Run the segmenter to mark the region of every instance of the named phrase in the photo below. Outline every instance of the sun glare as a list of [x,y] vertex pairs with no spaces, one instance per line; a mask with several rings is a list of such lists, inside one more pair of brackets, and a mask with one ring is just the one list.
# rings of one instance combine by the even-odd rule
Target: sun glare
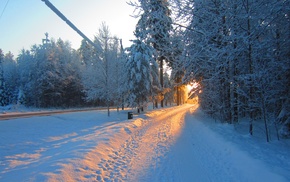
[[198,87],[198,83],[196,82],[192,82],[194,83],[190,83],[186,85],[188,91],[190,92],[193,88],[197,88]]

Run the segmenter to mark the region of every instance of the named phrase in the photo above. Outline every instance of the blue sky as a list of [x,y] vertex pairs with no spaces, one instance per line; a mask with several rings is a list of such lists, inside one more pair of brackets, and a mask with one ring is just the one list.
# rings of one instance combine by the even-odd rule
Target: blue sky
[[[48,32],[50,38],[67,40],[71,42],[72,47],[76,49],[79,48],[82,38],[63,21],[40,0],[9,0],[4,12],[3,12],[5,6],[8,0],[0,0],[0,16],[3,11],[1,19],[0,17],[0,48],[6,53],[10,50],[16,57],[22,48],[29,50],[32,45],[42,43],[42,39],[45,38],[44,32]],[[72,22],[88,37],[92,39],[97,33],[101,23],[104,22],[109,26],[111,33],[123,39],[125,48],[131,44],[129,40],[134,38],[133,31],[134,31],[137,20],[129,15],[133,15],[134,8],[126,4],[127,0],[50,0],[51,3],[57,8]]]

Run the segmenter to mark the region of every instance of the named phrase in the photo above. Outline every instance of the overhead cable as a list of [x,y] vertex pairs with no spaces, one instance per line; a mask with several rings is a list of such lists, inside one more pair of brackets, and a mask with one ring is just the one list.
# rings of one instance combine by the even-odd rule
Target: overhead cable
[[0,21],[2,17],[7,6],[9,2],[9,0],[7,0],[6,5],[5,5],[3,10],[2,11],[0,17]]

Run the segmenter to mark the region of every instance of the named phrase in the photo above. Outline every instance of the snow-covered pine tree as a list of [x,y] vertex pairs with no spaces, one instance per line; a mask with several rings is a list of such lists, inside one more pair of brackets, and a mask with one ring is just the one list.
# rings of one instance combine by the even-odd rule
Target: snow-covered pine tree
[[94,63],[91,61],[93,60],[94,48],[94,47],[88,43],[84,38],[81,42],[81,45],[79,49],[78,48],[78,52],[82,61],[82,62],[85,66],[89,66]]
[[13,104],[13,103],[16,104],[17,102],[18,86],[19,84],[18,79],[17,68],[17,64],[14,58],[14,55],[10,52],[9,52],[5,54],[3,62],[3,77],[4,85],[3,83],[4,89],[4,105]]
[[57,57],[56,58],[58,62],[60,73],[59,71],[60,80],[59,91],[61,94],[61,106],[69,107],[80,104],[82,99],[81,96],[82,96],[81,91],[82,90],[81,83],[81,64],[79,56],[76,51],[72,49],[70,43],[66,41],[65,43],[62,39],[58,39],[56,43],[56,50],[55,48],[54,53]]
[[[134,6],[140,8],[141,13],[140,18],[136,26],[135,36],[147,44],[154,47],[157,53],[157,60],[159,63],[159,70],[160,82],[162,89],[164,87],[163,74],[164,61],[170,62],[169,58],[173,48],[172,49],[170,38],[172,31],[172,20],[170,16],[169,4],[167,0],[139,0],[139,5],[135,3],[130,4]],[[162,98],[161,101],[161,107],[163,107],[163,90],[160,93]]]
[[159,88],[159,85],[155,85],[156,83],[156,79],[158,79],[157,75],[155,71],[157,70],[158,66],[154,58],[154,51],[152,47],[138,39],[134,40],[132,46],[128,50],[128,59],[126,65],[128,72],[128,86],[129,94],[128,101],[130,106],[135,107],[141,107],[147,102],[148,102],[154,91],[154,90]]
[[48,43],[46,48],[42,47],[42,45],[36,45],[36,44],[32,46],[30,51],[26,50],[23,49],[17,59],[18,65],[18,73],[21,78],[20,81],[20,88],[21,86],[23,90],[23,94],[25,97],[25,103],[27,106],[40,107],[42,106],[42,101],[41,96],[42,90],[40,86],[41,75],[46,71],[46,69],[44,65],[46,62],[46,58],[45,53],[46,49],[50,49],[50,45]]
[[21,93],[22,94],[18,96],[18,102],[25,105],[30,106],[34,105],[32,102],[34,96],[33,93],[34,93],[33,90],[32,85],[34,85],[33,82],[35,81],[33,77],[33,73],[35,70],[35,62],[33,56],[28,50],[22,49],[20,53],[17,58],[18,69],[19,85],[19,93]]
[[18,74],[20,78],[20,91],[25,97],[25,104],[30,106],[41,107],[58,107],[73,106],[80,103],[82,99],[81,96],[81,90],[82,88],[80,80],[80,67],[81,63],[76,51],[72,50],[69,43],[60,39],[56,41],[52,40],[44,45],[36,45],[32,46],[31,51],[27,51],[23,50],[17,59],[18,65]]

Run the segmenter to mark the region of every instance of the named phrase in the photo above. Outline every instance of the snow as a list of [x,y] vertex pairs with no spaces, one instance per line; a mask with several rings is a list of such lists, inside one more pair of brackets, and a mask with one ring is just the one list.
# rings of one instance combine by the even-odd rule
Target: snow
[[281,182],[290,180],[290,161],[289,156],[290,144],[288,140],[275,141],[268,143],[260,138],[251,137],[240,132],[240,126],[236,126],[216,123],[201,112],[196,105],[185,105],[151,111],[139,115],[135,114],[132,120],[127,119],[127,111],[112,111],[109,118],[106,111],[94,111],[60,114],[48,116],[4,120],[0,120],[0,181],[167,181],[265,181]]

